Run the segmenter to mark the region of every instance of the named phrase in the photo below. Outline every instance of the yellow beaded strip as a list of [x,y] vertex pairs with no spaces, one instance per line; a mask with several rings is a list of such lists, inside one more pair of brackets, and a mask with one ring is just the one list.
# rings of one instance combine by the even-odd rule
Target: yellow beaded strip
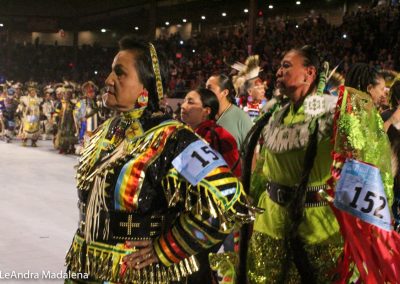
[[[125,267],[122,262],[124,256],[137,250],[134,248],[130,249],[126,249],[122,243],[111,245],[99,242],[92,242],[86,243],[82,237],[75,235],[73,242],[66,256],[66,264],[73,273],[87,273],[89,276],[98,280],[122,283],[143,284],[163,284],[170,283],[174,281],[180,282],[186,277],[194,273],[199,270],[199,264],[194,255],[182,260],[178,263],[174,263],[168,267],[164,266],[162,263],[154,264],[138,270],[131,267]],[[82,262],[84,256],[86,262]]]
[[161,100],[163,97],[163,90],[162,81],[157,53],[153,44],[151,43],[149,43],[150,53],[151,54],[153,70],[156,78],[156,84],[157,92],[159,100]]

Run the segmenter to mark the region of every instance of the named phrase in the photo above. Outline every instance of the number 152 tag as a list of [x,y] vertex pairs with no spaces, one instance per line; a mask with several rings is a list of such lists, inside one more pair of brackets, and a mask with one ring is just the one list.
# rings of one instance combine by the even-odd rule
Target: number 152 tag
[[207,174],[217,167],[226,165],[226,163],[219,153],[215,151],[207,144],[201,140],[197,140],[191,144],[172,161],[172,163],[176,170],[189,182],[193,185],[197,185]]
[[392,230],[390,212],[380,173],[378,168],[372,166],[358,161],[349,159],[345,162],[336,190],[334,204],[337,208],[347,212],[361,219],[366,222],[388,231]]

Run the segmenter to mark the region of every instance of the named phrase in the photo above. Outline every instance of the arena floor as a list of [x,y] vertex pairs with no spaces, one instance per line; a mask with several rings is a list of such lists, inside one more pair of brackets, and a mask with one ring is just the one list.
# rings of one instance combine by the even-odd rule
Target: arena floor
[[[64,257],[77,226],[78,214],[77,205],[77,197],[74,178],[75,173],[74,166],[77,162],[77,157],[61,155],[52,149],[51,141],[38,141],[38,148],[22,147],[18,141],[10,144],[0,141],[0,215],[0,283],[21,283],[22,278],[24,283],[63,283],[63,279],[58,277],[65,271],[64,262]],[[6,273],[24,273],[21,279],[5,279]],[[31,280],[38,275],[39,279]],[[56,276],[49,280],[49,276]]]

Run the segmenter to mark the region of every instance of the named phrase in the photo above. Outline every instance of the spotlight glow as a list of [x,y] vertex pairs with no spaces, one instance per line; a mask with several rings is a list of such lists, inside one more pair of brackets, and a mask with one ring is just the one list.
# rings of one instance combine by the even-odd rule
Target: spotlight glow
[[201,19],[204,20],[207,18],[203,15],[202,17],[201,15]]
[[244,9],[244,13],[248,13],[250,11],[247,9],[248,8]]
[[102,28],[104,29],[101,29],[101,32],[104,33],[106,32],[106,29]]

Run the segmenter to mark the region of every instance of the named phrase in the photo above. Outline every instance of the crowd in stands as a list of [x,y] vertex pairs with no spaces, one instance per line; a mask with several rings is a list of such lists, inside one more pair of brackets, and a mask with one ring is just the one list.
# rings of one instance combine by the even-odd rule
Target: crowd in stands
[[[363,9],[343,15],[343,24],[336,26],[329,24],[322,16],[310,16],[299,22],[288,18],[258,19],[253,53],[260,55],[266,81],[271,81],[281,57],[282,52],[292,47],[307,44],[314,45],[333,67],[340,63],[338,71],[343,74],[353,62],[363,61],[382,69],[400,70],[400,6],[379,6],[370,9]],[[90,46],[84,45],[76,49],[70,46],[42,45],[37,42],[24,44],[8,42],[0,42],[0,80],[26,81],[31,80],[46,84],[64,79],[79,82],[90,80],[102,86],[117,48],[107,48],[96,45]],[[248,26],[242,23],[232,27],[211,34],[197,34],[182,44],[179,34],[157,40],[157,45],[166,51],[170,67],[170,77],[168,95],[172,97],[183,97],[187,91],[203,83],[212,74],[218,72],[230,73],[231,69],[229,65],[237,61],[243,62],[248,55]]]

